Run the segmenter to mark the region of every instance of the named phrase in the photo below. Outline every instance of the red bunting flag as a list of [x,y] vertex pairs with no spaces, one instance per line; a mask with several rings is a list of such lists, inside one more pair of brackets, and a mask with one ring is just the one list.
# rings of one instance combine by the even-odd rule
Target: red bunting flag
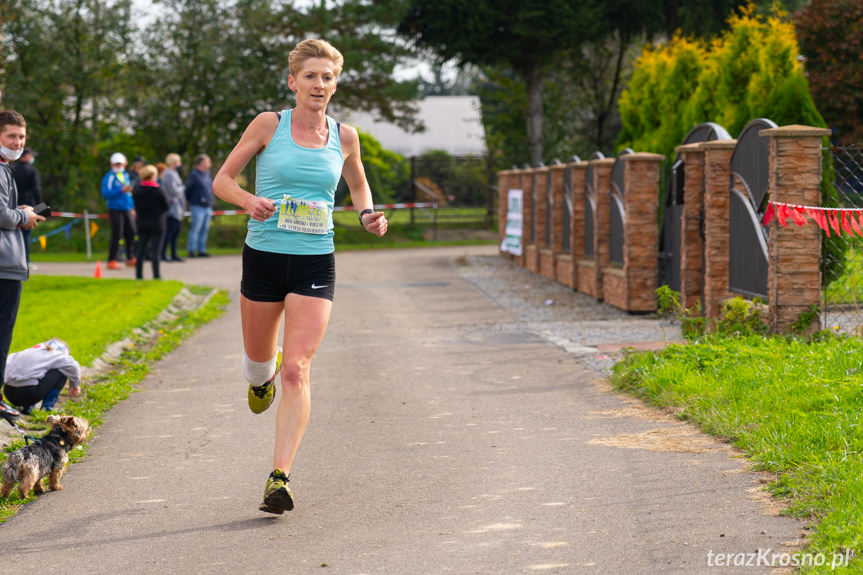
[[762,226],[767,226],[774,219],[775,215],[775,211],[773,202],[768,202],[768,204],[762,219]]
[[787,220],[790,219],[799,226],[805,225],[807,216],[813,221],[830,237],[835,233],[838,237],[844,234],[851,237],[857,236],[863,238],[863,208],[853,209],[828,208],[817,206],[808,206],[769,201],[761,221],[762,225],[767,226],[775,217],[783,227],[787,227]]
[[777,217],[779,222],[783,227],[787,227],[786,220],[788,217],[790,210],[786,204],[779,204],[777,211]]
[[806,220],[804,216],[804,208],[800,206],[796,206],[790,209],[790,214],[792,219],[798,226],[802,226],[806,224]]
[[841,221],[842,230],[849,236],[853,237],[854,233],[849,223],[848,218],[848,212],[843,210],[842,215],[842,223]]
[[851,226],[858,236],[863,237],[863,230],[858,223],[857,217],[855,219],[854,213],[850,213],[849,218],[848,218],[850,222]]
[[829,218],[830,224],[837,236],[841,235],[840,230],[840,225],[839,221],[838,214],[835,210],[829,210]]
[[808,215],[812,218],[821,229],[830,237],[829,227],[826,222],[826,218],[821,210],[816,208],[808,207],[807,210]]

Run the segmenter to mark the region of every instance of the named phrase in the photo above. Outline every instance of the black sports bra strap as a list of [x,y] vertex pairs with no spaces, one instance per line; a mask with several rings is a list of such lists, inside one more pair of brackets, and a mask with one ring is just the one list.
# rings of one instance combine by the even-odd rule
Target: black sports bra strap
[[281,113],[279,112],[275,112],[279,120],[281,119]]

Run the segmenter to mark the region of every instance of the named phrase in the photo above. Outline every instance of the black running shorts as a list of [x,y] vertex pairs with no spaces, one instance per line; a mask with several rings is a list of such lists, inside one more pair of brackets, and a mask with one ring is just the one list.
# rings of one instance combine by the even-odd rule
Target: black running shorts
[[241,292],[248,300],[264,302],[282,302],[289,293],[325,299],[333,302],[335,285],[335,259],[333,253],[322,255],[290,255],[260,251],[244,245],[242,257],[242,269]]

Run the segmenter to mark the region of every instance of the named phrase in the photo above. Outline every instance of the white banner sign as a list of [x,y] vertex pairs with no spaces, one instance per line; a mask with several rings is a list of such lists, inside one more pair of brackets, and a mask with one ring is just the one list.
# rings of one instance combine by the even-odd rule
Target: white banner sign
[[507,212],[507,216],[505,232],[505,237],[502,242],[501,247],[501,251],[510,253],[514,255],[522,255],[523,199],[523,191],[519,189],[511,189],[508,191]]

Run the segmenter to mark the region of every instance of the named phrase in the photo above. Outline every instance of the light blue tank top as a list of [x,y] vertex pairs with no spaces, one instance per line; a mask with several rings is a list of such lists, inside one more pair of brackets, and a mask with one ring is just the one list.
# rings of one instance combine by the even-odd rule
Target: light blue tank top
[[[277,212],[263,223],[250,218],[247,227],[246,244],[257,250],[276,253],[300,255],[315,255],[328,254],[334,251],[332,213],[336,188],[341,176],[344,160],[336,121],[332,117],[326,116],[329,132],[328,140],[324,148],[314,149],[302,147],[295,143],[291,134],[292,110],[284,110],[272,140],[258,156],[255,192],[257,196],[269,198],[277,202]],[[278,220],[281,210],[297,211],[297,203],[302,206],[304,202],[322,202],[327,206],[326,233],[309,233],[278,228]],[[283,196],[287,196],[296,201],[282,204]]]

